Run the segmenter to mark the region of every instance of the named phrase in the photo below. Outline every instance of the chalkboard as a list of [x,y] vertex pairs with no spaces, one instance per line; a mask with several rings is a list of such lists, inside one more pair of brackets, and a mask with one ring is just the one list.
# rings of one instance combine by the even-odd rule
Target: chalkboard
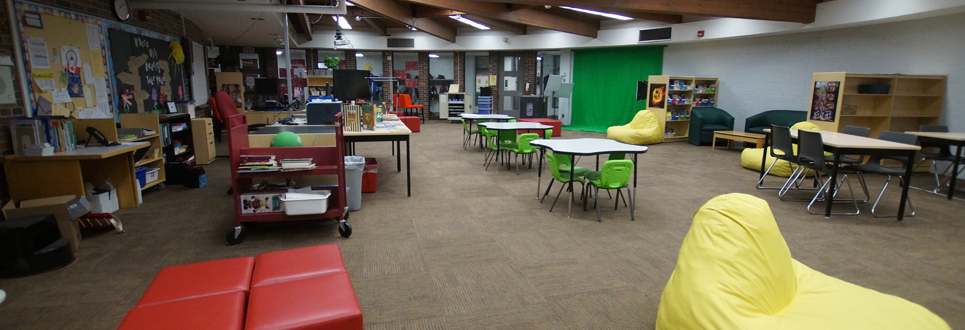
[[170,42],[114,29],[109,29],[109,35],[115,81],[114,89],[117,101],[115,107],[118,113],[167,113],[167,101],[182,101],[187,93],[185,89],[183,77],[184,71],[181,64],[176,64],[171,54]]

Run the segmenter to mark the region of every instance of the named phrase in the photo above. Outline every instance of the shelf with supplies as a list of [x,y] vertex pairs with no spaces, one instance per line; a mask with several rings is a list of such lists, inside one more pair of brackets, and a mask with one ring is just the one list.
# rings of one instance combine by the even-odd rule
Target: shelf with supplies
[[[120,125],[122,129],[140,129],[143,131],[153,131],[154,134],[144,137],[151,145],[147,150],[143,157],[135,163],[135,169],[143,167],[150,171],[158,168],[156,181],[147,182],[140,190],[145,190],[163,183],[167,180],[167,176],[165,168],[162,133],[157,118],[158,114],[120,114]],[[114,120],[109,120],[111,125],[114,126]]]
[[655,91],[648,92],[648,105],[647,109],[653,112],[661,126],[665,142],[686,141],[689,135],[691,111],[695,108],[708,107],[716,107],[718,82],[717,78],[682,76],[649,76],[649,83],[652,89],[654,85],[665,87],[665,93],[655,93],[663,98],[658,106],[651,106],[649,98],[654,98]]
[[[472,112],[467,110],[471,107],[466,101],[466,93],[460,92],[448,92],[440,95],[440,119],[459,120],[461,113],[470,113]],[[450,90],[459,90],[459,84],[450,85]]]

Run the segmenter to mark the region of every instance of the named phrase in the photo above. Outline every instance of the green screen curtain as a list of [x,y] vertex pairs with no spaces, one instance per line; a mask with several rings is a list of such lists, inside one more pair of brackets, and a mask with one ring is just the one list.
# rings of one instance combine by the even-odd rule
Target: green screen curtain
[[563,129],[596,132],[605,132],[609,126],[617,126],[629,123],[638,111],[646,109],[646,100],[636,101],[637,81],[647,81],[650,75],[661,75],[663,62],[663,46],[639,46],[614,48],[575,50],[573,86],[571,124]]

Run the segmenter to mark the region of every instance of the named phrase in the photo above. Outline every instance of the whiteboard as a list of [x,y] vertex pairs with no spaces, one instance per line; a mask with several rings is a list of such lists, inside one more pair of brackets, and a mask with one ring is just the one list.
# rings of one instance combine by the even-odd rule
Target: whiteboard
[[206,58],[203,45],[195,42],[191,42],[191,54],[192,64],[191,87],[192,91],[191,96],[195,102],[195,106],[207,104],[210,93],[206,76]]

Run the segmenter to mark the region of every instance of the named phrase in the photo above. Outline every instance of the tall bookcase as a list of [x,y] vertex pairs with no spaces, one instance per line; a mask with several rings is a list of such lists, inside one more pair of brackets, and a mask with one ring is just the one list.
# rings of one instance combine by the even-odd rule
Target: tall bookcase
[[[918,131],[920,125],[933,125],[938,124],[942,110],[946,89],[947,76],[942,75],[861,74],[841,72],[813,73],[810,95],[811,101],[809,106],[808,121],[816,124],[823,130],[840,132],[848,125],[867,127],[871,129],[871,137],[876,137],[883,131]],[[822,120],[815,118],[815,87],[821,82],[840,82],[834,117],[827,117]]]
[[[649,76],[649,82],[647,95],[648,105],[647,109],[655,114],[664,134],[663,142],[671,142],[686,141],[689,135],[690,119],[691,112],[693,108],[717,106],[717,100],[718,78],[682,76]],[[665,101],[655,105],[650,101],[662,96]],[[654,91],[662,87],[664,92]]]

